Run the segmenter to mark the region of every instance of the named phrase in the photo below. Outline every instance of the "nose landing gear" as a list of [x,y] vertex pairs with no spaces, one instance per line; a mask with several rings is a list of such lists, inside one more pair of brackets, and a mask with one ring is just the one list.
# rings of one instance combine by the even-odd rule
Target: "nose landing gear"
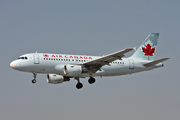
[[33,75],[34,79],[32,81],[33,84],[36,83],[36,79],[37,73],[33,72]]

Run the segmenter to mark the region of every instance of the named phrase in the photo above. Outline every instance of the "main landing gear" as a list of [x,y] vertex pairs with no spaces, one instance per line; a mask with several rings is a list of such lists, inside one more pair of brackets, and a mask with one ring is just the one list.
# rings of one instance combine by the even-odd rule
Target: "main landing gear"
[[76,85],[77,90],[78,89],[81,89],[83,86],[84,85],[80,82],[79,77],[75,77],[74,80],[75,78],[78,82]]
[[33,71],[33,75],[34,79],[32,81],[33,84],[36,83],[36,79],[37,73],[34,73]]
[[89,83],[90,84],[91,84],[95,83],[95,78],[91,77],[90,77],[88,81]]
[[83,84],[79,82],[76,84],[76,88],[78,89],[81,89],[83,86]]
[[[84,85],[80,82],[79,77],[75,77],[74,80],[75,78],[78,82],[76,85],[77,90],[78,89],[81,89],[83,86]],[[90,77],[88,81],[89,83],[90,84],[96,83],[95,82],[95,78],[91,77]]]

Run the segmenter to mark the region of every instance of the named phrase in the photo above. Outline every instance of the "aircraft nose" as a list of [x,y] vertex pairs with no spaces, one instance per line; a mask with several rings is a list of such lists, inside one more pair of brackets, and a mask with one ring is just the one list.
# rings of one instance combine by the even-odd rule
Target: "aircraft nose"
[[10,63],[10,67],[14,69],[15,69],[16,65],[16,62],[14,61]]

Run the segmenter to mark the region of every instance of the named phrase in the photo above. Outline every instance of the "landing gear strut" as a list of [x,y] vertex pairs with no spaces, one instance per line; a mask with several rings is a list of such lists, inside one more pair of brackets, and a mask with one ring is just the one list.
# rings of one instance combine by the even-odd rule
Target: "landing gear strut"
[[33,71],[33,75],[34,79],[32,81],[33,84],[36,83],[36,79],[37,73],[34,73]]
[[75,77],[74,80],[75,78],[78,82],[76,85],[77,90],[78,89],[81,89],[83,86],[84,85],[80,82],[79,77]]

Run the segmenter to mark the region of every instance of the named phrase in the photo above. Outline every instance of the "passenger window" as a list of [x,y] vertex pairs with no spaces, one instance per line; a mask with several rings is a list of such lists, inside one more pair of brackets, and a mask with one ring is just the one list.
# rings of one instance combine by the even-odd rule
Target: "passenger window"
[[27,59],[27,57],[24,58]]

